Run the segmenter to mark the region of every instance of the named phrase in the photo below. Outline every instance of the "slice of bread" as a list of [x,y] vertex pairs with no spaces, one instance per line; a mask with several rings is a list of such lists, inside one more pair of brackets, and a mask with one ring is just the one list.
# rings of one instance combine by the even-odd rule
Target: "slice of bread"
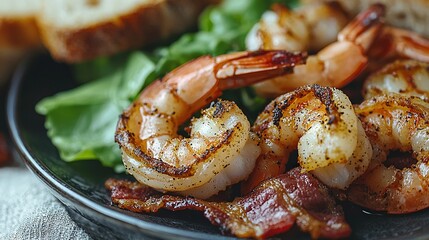
[[0,1],[0,49],[11,49],[9,48],[20,49],[30,48],[41,45],[35,17],[38,12],[40,5],[40,0],[12,0],[10,1]]
[[[429,37],[429,0],[336,0],[342,5],[345,10],[353,16],[361,11],[367,9],[371,4],[378,3],[383,3],[386,7],[386,22],[390,25],[415,31],[416,32],[421,34],[424,36]],[[301,0],[305,4],[324,1],[325,2],[333,0]]]
[[41,42],[36,21],[36,16],[39,10],[41,0],[14,0],[6,1],[0,1],[0,86],[2,86],[9,78],[15,66],[29,50],[40,48]]
[[125,50],[139,47],[162,40],[184,31],[195,25],[200,12],[209,4],[217,2],[219,0],[128,0],[124,1],[110,0],[45,0],[39,15],[38,22],[43,42],[55,59],[67,62],[78,62],[116,53]]

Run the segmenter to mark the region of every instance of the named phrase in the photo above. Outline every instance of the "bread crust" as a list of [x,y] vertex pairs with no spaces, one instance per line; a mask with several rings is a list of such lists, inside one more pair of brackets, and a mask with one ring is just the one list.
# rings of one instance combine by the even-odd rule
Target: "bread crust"
[[208,4],[218,2],[218,0],[165,0],[149,5],[143,5],[128,13],[120,15],[113,19],[82,27],[70,28],[59,28],[48,22],[39,21],[40,30],[43,43],[48,49],[56,60],[67,62],[78,62],[116,53],[126,50],[141,47],[180,33],[188,29],[195,24],[199,14]]
[[39,33],[37,25],[34,16],[18,16],[15,18],[0,17],[0,48],[22,49],[33,48],[41,45],[41,41],[39,37]]
[[26,16],[17,15],[13,17],[0,17],[0,86],[6,83],[9,79],[13,70],[21,59],[25,56],[26,52],[34,50],[41,47],[41,42],[35,18],[33,15],[24,15]]

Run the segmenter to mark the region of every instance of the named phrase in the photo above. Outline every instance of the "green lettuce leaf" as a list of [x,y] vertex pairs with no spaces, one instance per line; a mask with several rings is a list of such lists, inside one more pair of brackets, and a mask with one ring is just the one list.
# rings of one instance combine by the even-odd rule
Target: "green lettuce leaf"
[[119,150],[117,146],[114,142],[114,132],[118,117],[125,108],[130,104],[132,100],[144,86],[148,84],[155,78],[151,76],[155,69],[155,63],[144,54],[140,52],[134,52],[128,56],[127,60],[123,67],[119,68],[111,74],[105,77],[81,86],[81,87],[46,98],[39,102],[36,106],[36,112],[46,115],[46,120],[45,125],[48,130],[48,135],[51,139],[54,145],[58,148],[61,158],[67,161],[71,161],[89,159],[100,159],[103,165],[111,167],[116,167],[121,164]]
[[[107,58],[103,58],[80,64],[74,65],[75,77],[78,82],[86,83],[75,89],[46,98],[39,102],[36,107],[37,112],[46,116],[45,126],[54,145],[58,148],[61,158],[67,161],[71,161],[91,159],[99,159],[103,165],[113,167],[117,170],[123,170],[119,148],[114,142],[114,134],[117,121],[120,114],[131,102],[145,86],[180,65],[199,56],[209,54],[214,56],[234,51],[244,50],[244,40],[247,33],[258,20],[263,12],[274,2],[281,2],[290,6],[298,3],[294,0],[225,0],[221,5],[207,9],[200,17],[198,32],[184,35],[169,46],[161,47],[150,52],[136,51]],[[226,92],[225,97],[236,100],[250,116],[255,117],[258,111],[266,104],[266,100],[255,95],[249,87],[234,91]]]

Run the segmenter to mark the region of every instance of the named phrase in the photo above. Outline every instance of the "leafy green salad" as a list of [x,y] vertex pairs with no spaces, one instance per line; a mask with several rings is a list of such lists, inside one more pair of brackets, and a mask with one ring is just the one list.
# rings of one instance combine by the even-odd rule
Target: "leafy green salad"
[[[79,87],[44,99],[36,105],[36,111],[46,116],[45,126],[48,131],[48,135],[58,150],[62,159],[66,161],[89,160],[99,159],[104,166],[112,167],[119,172],[124,170],[118,145],[114,141],[115,128],[120,114],[138,95],[144,87],[173,69],[186,62],[199,56],[208,54],[213,56],[245,49],[244,40],[247,33],[259,19],[263,12],[276,2],[282,3],[292,7],[297,4],[298,0],[224,0],[220,5],[206,9],[200,17],[198,32],[185,34],[168,46],[162,46],[150,51],[138,50],[106,58],[102,58],[73,66],[76,80],[81,83]],[[255,96],[251,89],[247,88],[225,93],[222,97],[234,100],[251,116],[255,116],[267,103],[265,99]]]

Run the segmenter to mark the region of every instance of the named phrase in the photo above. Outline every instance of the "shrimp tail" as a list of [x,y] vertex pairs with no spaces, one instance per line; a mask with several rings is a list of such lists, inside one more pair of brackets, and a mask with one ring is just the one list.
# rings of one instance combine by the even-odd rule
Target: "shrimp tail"
[[393,35],[394,41],[395,50],[397,54],[403,57],[411,58],[420,61],[429,62],[429,40],[428,40],[417,34],[406,30],[400,29],[390,28],[386,28],[385,32],[389,34]]
[[300,52],[296,53],[280,50],[259,50],[261,51],[250,52],[246,52],[237,57],[232,59],[228,58],[216,64],[214,71],[218,79],[222,79],[219,84],[220,91],[221,90],[244,87],[270,78],[279,76],[293,72],[293,68],[297,65],[301,64],[305,64],[307,56],[307,52]]
[[429,62],[429,42],[422,43],[417,41],[412,37],[403,37],[401,43],[400,41],[397,45],[397,50],[400,54],[401,55],[405,57],[412,58],[425,62]]
[[382,4],[372,4],[367,10],[362,12],[355,17],[338,35],[338,41],[350,41],[355,43],[361,46],[365,51],[368,50],[376,38],[380,30],[383,25],[383,18],[385,14],[385,6]]
[[418,34],[414,32],[408,30],[396,28],[395,27],[385,26],[377,38],[373,45],[369,51],[371,56],[377,59],[388,59],[398,57],[403,57],[425,62],[429,62],[429,40]]

